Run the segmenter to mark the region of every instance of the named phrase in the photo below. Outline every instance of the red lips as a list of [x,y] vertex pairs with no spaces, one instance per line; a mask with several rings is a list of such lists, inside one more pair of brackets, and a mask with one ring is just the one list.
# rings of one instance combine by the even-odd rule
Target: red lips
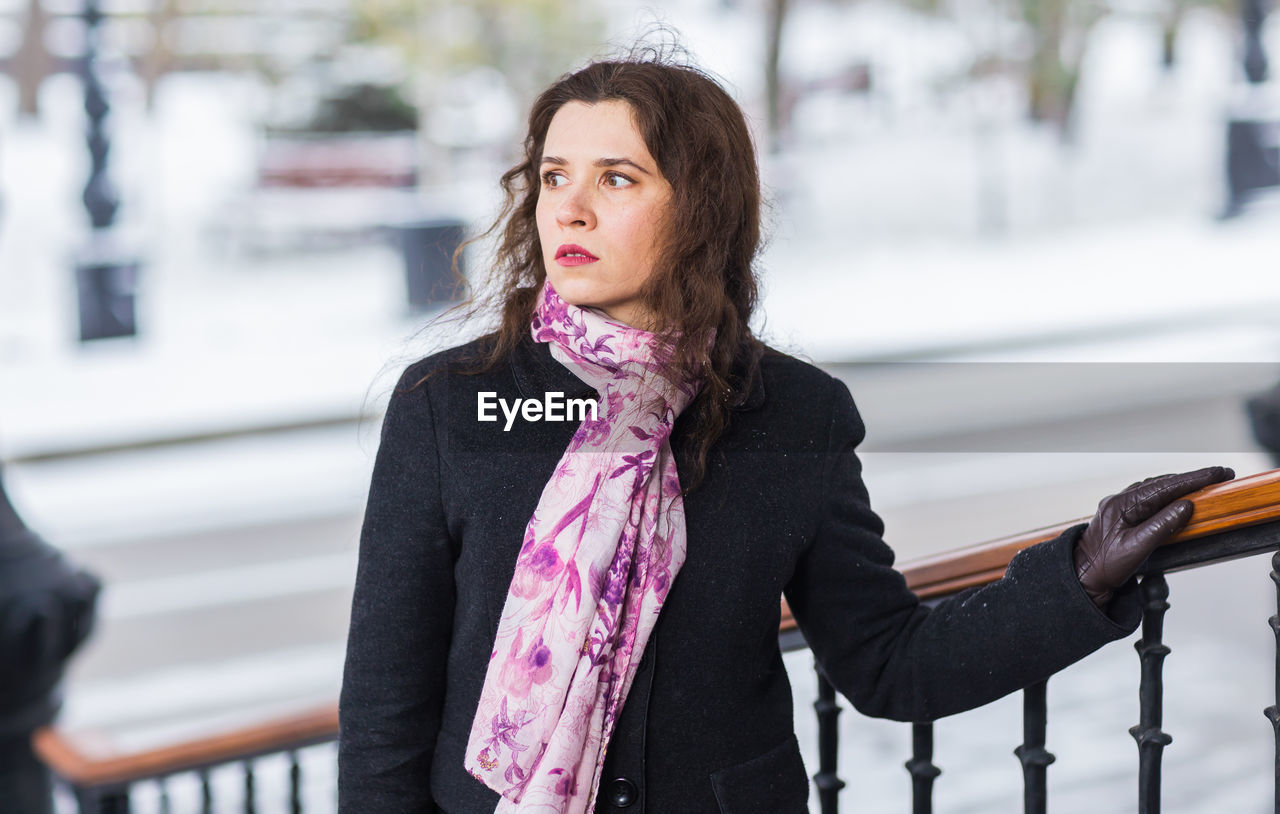
[[563,266],[574,266],[598,261],[597,257],[585,249],[575,244],[564,244],[557,248],[555,259],[557,263]]

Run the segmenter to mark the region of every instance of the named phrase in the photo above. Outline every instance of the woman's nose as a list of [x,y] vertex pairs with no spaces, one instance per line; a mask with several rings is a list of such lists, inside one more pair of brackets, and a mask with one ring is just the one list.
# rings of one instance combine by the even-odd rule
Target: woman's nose
[[586,194],[580,187],[566,191],[557,211],[557,220],[561,226],[577,225],[587,228],[591,228],[595,226],[594,211]]

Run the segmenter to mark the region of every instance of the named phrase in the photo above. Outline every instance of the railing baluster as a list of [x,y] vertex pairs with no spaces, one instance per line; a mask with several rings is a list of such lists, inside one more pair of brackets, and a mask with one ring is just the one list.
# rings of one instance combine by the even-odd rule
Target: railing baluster
[[79,791],[76,796],[80,812],[84,814],[130,814],[130,799],[128,786],[110,788]]
[[1024,809],[1027,814],[1045,814],[1047,802],[1047,788],[1046,784],[1047,766],[1054,762],[1055,756],[1045,749],[1047,720],[1047,679],[1027,687],[1023,692],[1024,698],[1023,724],[1024,728],[1023,743],[1013,751],[1022,764],[1024,780]]
[[243,762],[244,770],[244,808],[245,814],[256,814],[255,789],[255,783],[253,763],[250,759]]
[[208,769],[201,769],[198,773],[201,785],[202,806],[201,808],[202,814],[212,814],[212,792],[209,773]]
[[933,747],[933,723],[912,723],[913,757],[905,765],[912,778],[912,786],[913,814],[932,814],[932,789],[935,779],[941,774],[941,770],[932,763]]
[[98,814],[98,808],[97,804],[98,796],[93,790],[76,788],[74,792],[76,800],[78,814]]
[[818,722],[819,770],[813,777],[818,790],[821,814],[838,814],[838,793],[846,785],[838,776],[838,746],[839,736],[838,717],[841,711],[834,688],[819,669],[815,660],[815,674],[818,680],[818,698],[814,705]]
[[161,814],[171,814],[171,804],[168,789],[168,776],[157,778],[157,782],[159,789],[159,796],[160,810]]
[[290,750],[288,754],[290,762],[289,776],[290,780],[290,808],[291,814],[302,814],[301,795],[301,770],[297,750]]
[[1277,704],[1266,708],[1265,713],[1272,723],[1275,740],[1275,760],[1274,771],[1275,775],[1274,808],[1275,814],[1280,814],[1280,550],[1271,557],[1272,568],[1270,576],[1277,589],[1277,600],[1278,614],[1269,618],[1269,622],[1277,641],[1275,688]]
[[1171,736],[1161,731],[1162,719],[1162,681],[1161,672],[1164,659],[1171,650],[1161,642],[1164,613],[1168,610],[1168,585],[1162,573],[1154,572],[1141,579],[1140,590],[1143,604],[1142,637],[1135,645],[1141,664],[1140,695],[1140,724],[1129,729],[1139,748],[1139,814],[1160,814],[1161,759],[1163,748],[1171,742]]

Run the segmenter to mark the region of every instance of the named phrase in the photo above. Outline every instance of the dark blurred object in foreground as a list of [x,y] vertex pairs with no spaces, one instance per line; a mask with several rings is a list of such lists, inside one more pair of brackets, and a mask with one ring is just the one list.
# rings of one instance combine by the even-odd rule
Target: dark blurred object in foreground
[[1274,465],[1280,468],[1280,383],[1265,392],[1247,400],[1246,405],[1256,440],[1271,453]]
[[60,553],[27,528],[9,501],[0,476],[0,811],[4,814],[47,814],[51,811],[52,793],[49,772],[32,753],[30,741],[33,730],[52,722],[61,704],[59,685],[66,661],[92,630],[96,600],[100,586],[96,578],[68,562]]

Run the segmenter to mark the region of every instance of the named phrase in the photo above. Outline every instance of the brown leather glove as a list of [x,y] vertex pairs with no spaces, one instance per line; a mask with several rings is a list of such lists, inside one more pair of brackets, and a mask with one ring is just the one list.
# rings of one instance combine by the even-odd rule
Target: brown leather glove
[[1214,466],[1185,473],[1157,476],[1132,484],[1121,492],[1103,499],[1077,544],[1074,556],[1077,575],[1086,592],[1099,608],[1105,608],[1114,590],[1125,584],[1152,552],[1184,527],[1192,515],[1192,502],[1178,499],[1212,484],[1235,478],[1233,469]]

